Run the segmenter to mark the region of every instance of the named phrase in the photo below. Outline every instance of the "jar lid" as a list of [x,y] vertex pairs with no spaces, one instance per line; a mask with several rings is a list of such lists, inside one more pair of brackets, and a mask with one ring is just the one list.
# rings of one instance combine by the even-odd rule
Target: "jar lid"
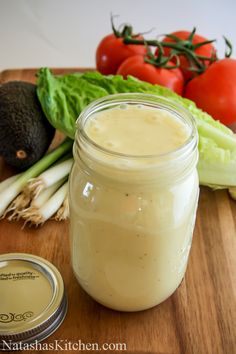
[[65,291],[63,279],[57,268],[49,262],[42,258],[31,254],[14,253],[0,255],[0,350],[6,349],[7,343],[30,343],[42,341],[57,329],[64,319],[67,311],[67,299]]

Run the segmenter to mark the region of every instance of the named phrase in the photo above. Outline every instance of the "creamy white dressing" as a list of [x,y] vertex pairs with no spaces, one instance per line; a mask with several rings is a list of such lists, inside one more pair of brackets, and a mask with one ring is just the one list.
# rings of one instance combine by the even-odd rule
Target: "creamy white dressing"
[[123,105],[123,106],[106,110],[95,114],[88,122],[85,127],[85,131],[91,140],[100,146],[117,153],[132,155],[158,155],[170,152],[182,146],[189,136],[189,128],[167,111],[144,107],[140,105]]

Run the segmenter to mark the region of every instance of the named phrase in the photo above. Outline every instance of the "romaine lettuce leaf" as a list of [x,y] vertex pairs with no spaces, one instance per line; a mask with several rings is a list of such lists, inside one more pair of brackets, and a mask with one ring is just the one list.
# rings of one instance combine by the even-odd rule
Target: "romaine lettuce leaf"
[[91,101],[110,94],[129,92],[140,92],[152,94],[169,98],[188,109],[196,119],[199,136],[199,157],[198,170],[201,184],[218,187],[236,186],[236,135],[228,128],[219,122],[215,120],[209,115],[196,107],[193,102],[178,95],[167,88],[157,85],[153,85],[139,80],[131,76],[125,81],[121,76],[115,75],[104,76],[97,72],[76,73],[58,76],[53,75],[48,68],[41,68],[37,75],[37,93],[46,117],[53,126],[64,133],[71,138],[74,138],[75,132],[75,122],[80,113]]

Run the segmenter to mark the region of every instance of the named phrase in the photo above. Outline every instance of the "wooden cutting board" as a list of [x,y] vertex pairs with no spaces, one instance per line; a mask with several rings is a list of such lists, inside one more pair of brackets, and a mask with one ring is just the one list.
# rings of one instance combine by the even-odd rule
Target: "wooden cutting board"
[[[0,220],[0,253],[15,252],[31,253],[45,258],[57,266],[63,276],[68,294],[69,306],[67,317],[59,329],[44,342],[53,343],[57,340],[64,340],[73,343],[97,343],[101,346],[105,343],[125,343],[127,348],[126,353],[185,354],[236,354],[236,201],[231,200],[226,191],[212,191],[207,188],[201,188],[198,212],[192,247],[187,272],[184,280],[178,289],[168,300],[152,309],[136,313],[123,313],[110,310],[94,302],[78,285],[72,272],[70,261],[68,223],[49,221],[42,227],[37,229],[29,228],[21,229],[22,223],[11,223],[5,220]],[[15,80],[35,81],[35,69],[25,70],[8,70],[1,73],[0,82]],[[0,177],[2,179],[14,172],[1,161]],[[58,69],[53,72],[62,73],[66,70]],[[59,348],[50,353],[60,352]],[[118,352],[109,350],[105,352]],[[74,71],[74,68],[66,71]]]

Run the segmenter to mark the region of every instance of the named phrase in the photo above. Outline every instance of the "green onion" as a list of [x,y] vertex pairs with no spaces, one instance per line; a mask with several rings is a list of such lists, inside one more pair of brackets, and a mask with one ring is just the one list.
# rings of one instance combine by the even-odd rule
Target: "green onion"
[[31,222],[32,223],[31,219],[36,215],[39,213],[40,208],[42,208],[47,202],[56,192],[68,179],[68,177],[65,177],[52,185],[49,187],[41,191],[37,197],[31,200],[31,202],[28,208],[24,208],[23,210],[18,210],[18,216],[22,218],[27,222]]
[[[13,211],[16,207],[14,200],[23,190],[27,184],[29,180],[36,177],[50,166],[65,154],[72,149],[73,140],[66,139],[59,147],[50,153],[46,155],[39,161],[17,177],[16,179],[13,179],[13,183],[9,183],[9,180],[2,182],[4,185],[0,184],[0,197],[1,202],[0,207],[0,217],[5,216],[8,211]],[[20,195],[17,202],[19,208],[19,203]],[[14,205],[10,205],[12,201]],[[4,189],[1,186],[5,186]],[[26,202],[23,203],[26,204]]]
[[42,224],[45,222],[54,215],[63,204],[67,197],[68,189],[68,181],[66,181],[46,202],[46,203],[42,205],[39,209],[35,209],[35,210],[30,216],[29,214],[27,218],[24,225],[28,223],[32,224],[37,226]]
[[33,199],[30,205],[30,207],[35,208],[39,208],[43,206],[45,202],[49,199],[68,178],[69,177],[65,177],[55,183],[47,188],[41,191],[36,198]]
[[28,184],[26,190],[27,188],[28,193],[34,197],[37,197],[42,190],[51,186],[60,180],[68,175],[71,169],[73,162],[73,158],[71,158],[53,166],[45,171],[36,178],[31,179]]

